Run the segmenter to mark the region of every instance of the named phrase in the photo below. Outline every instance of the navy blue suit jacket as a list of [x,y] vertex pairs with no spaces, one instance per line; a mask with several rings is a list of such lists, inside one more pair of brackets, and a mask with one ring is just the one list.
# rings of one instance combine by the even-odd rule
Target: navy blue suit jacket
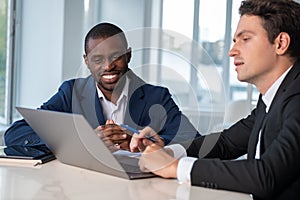
[[[130,70],[126,74],[126,75],[130,81],[129,84],[129,98],[125,116],[124,123],[137,129],[141,129],[146,126],[152,127],[164,139],[166,144],[173,142],[180,142],[193,138],[199,134],[197,131],[189,121],[181,112],[173,100],[167,88],[147,84]],[[104,125],[107,119],[105,119],[102,111],[102,107],[98,98],[95,81],[91,75],[90,77],[84,78],[72,79],[63,83],[56,94],[49,100],[40,107],[40,109],[50,110],[62,112],[82,114],[87,120],[93,128]],[[43,143],[38,136],[25,121],[24,119],[17,121],[5,132],[5,144],[9,146],[12,145],[20,145],[33,146],[43,144]]]

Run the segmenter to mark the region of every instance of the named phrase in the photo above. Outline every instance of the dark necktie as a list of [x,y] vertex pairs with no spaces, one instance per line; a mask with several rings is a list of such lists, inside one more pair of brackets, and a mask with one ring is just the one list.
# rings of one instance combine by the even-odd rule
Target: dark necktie
[[255,158],[256,148],[257,144],[259,140],[259,134],[261,130],[266,113],[266,106],[262,100],[260,95],[260,97],[257,107],[255,123],[252,130],[248,145],[248,157],[251,158]]

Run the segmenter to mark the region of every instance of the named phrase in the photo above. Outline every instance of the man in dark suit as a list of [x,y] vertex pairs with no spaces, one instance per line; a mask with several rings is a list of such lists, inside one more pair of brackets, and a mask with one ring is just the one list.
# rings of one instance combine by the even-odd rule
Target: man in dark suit
[[[112,151],[120,149],[129,150],[128,146],[131,136],[125,133],[127,132],[117,124],[126,124],[135,128],[140,129],[146,126],[150,126],[157,131],[166,144],[179,141],[186,138],[193,137],[199,134],[189,121],[181,112],[169,93],[168,89],[147,84],[133,73],[128,67],[131,57],[131,49],[128,45],[124,32],[118,27],[109,23],[100,23],[92,28],[87,34],[85,38],[85,50],[84,61],[92,74],[86,78],[79,78],[66,81],[62,84],[56,94],[40,107],[40,109],[71,113],[78,113],[83,115],[98,134],[101,139],[106,142]],[[9,146],[16,145],[34,146],[44,144],[38,136],[23,119],[14,123],[5,133],[5,144]]]
[[[247,118],[242,119],[228,129],[224,131],[195,139],[187,150],[188,157],[184,156],[185,150],[178,145],[173,145],[161,149],[162,144],[153,130],[147,127],[141,131],[140,135],[135,135],[130,145],[131,149],[140,148],[146,148],[140,160],[140,165],[142,169],[151,171],[165,178],[176,178],[180,181],[191,182],[191,185],[236,191],[252,194],[255,199],[300,199],[300,63],[300,5],[292,0],[244,0],[241,5],[239,11],[241,16],[233,39],[234,44],[228,55],[234,58],[238,79],[255,85],[261,94],[256,107]],[[216,140],[209,152],[203,159],[200,155],[202,151],[201,147],[209,140]],[[152,135],[159,141],[155,144],[143,138],[147,135]],[[248,159],[240,160],[233,160],[246,153]],[[179,151],[182,156],[178,159]]]

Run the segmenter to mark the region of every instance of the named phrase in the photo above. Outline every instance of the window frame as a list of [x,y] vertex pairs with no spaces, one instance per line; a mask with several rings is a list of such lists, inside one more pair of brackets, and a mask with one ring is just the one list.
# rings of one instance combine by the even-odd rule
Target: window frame
[[15,34],[16,12],[16,0],[7,0],[7,29],[6,34],[7,32],[6,45],[6,61],[5,68],[6,66],[5,84],[5,88],[4,113],[4,117],[0,116],[0,123],[3,125],[7,125],[11,123],[13,119],[13,105],[14,83],[14,61],[15,53],[14,55],[15,49]]

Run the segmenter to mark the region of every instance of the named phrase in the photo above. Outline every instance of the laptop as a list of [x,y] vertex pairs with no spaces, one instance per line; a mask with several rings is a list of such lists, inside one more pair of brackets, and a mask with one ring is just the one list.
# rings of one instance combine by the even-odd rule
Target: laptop
[[53,111],[20,107],[16,108],[26,121],[44,142],[59,161],[66,164],[83,168],[111,175],[127,179],[147,178],[155,176],[153,173],[141,171],[138,165],[139,158],[138,154],[124,151],[112,153],[106,146],[104,142],[97,137],[93,129],[82,115],[78,114]]

